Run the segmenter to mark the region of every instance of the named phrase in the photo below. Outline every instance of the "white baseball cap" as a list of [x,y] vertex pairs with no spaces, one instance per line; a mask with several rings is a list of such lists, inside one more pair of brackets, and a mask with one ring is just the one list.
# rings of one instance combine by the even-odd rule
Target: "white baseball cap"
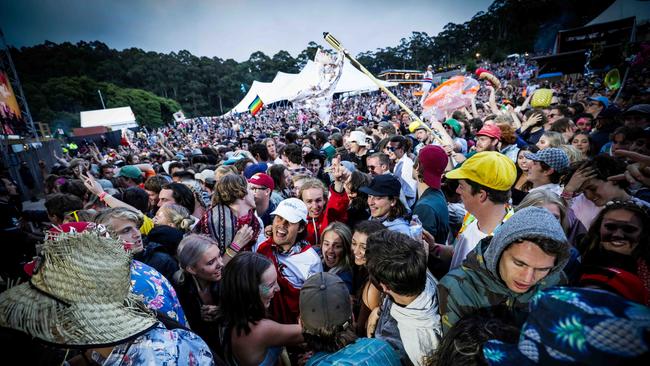
[[275,210],[271,214],[272,216],[277,215],[292,223],[297,223],[301,221],[307,222],[308,209],[306,205],[302,200],[295,198],[289,198],[280,202]]
[[360,131],[352,131],[350,134],[349,140],[347,141],[352,142],[354,142],[361,146],[368,146],[368,140],[367,142],[368,137],[364,132]]

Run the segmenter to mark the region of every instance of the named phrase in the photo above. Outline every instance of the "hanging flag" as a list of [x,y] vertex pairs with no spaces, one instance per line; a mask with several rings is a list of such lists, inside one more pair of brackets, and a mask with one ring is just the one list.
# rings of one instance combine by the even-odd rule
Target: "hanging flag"
[[253,117],[254,116],[260,111],[263,106],[264,105],[259,96],[255,96],[257,97],[249,104],[248,108]]

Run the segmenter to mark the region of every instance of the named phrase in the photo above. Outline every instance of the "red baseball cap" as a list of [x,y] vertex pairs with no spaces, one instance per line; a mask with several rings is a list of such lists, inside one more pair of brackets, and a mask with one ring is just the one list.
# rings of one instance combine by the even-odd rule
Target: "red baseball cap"
[[249,180],[248,178],[248,183],[249,183],[265,187],[271,190],[273,190],[275,186],[274,183],[273,179],[268,175],[264,173],[255,173]]
[[448,156],[444,150],[444,149],[436,145],[428,145],[420,150],[418,157],[418,163],[421,167],[420,171],[422,171],[423,181],[429,186],[436,189],[440,189],[441,185],[441,178],[448,163]]
[[489,124],[482,127],[477,134],[477,136],[482,135],[499,140],[501,139],[501,129],[497,126],[493,124]]

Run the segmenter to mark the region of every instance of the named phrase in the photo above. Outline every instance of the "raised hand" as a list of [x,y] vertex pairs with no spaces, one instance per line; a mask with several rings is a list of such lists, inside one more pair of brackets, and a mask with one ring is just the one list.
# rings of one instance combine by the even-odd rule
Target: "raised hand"
[[253,237],[253,229],[248,225],[243,225],[236,233],[233,239],[233,243],[234,242],[238,245],[243,248],[245,246],[250,242]]
[[104,192],[104,190],[101,186],[88,171],[85,175],[83,175],[79,177],[83,179],[84,186],[92,193],[98,196]]
[[565,186],[563,191],[571,193],[576,193],[581,191],[582,187],[588,180],[596,177],[597,173],[593,168],[589,167],[584,167],[577,170],[570,179],[568,183]]
[[641,154],[635,152],[624,150],[616,150],[614,153],[615,156],[625,158],[629,161],[633,161],[634,163],[627,165],[627,169],[625,173],[609,177],[608,180],[613,181],[617,181],[626,180],[633,184],[640,183],[647,187],[650,187],[650,156]]

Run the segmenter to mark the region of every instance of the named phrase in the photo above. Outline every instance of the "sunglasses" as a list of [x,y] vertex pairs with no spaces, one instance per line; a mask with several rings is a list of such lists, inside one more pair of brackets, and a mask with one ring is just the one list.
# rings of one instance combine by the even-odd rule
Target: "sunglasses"
[[392,152],[396,151],[397,150],[402,148],[400,147],[388,146],[387,149]]
[[626,224],[605,223],[603,226],[606,230],[610,232],[614,232],[620,229],[621,230],[625,233],[627,234],[631,234],[636,232],[640,230],[637,226]]

